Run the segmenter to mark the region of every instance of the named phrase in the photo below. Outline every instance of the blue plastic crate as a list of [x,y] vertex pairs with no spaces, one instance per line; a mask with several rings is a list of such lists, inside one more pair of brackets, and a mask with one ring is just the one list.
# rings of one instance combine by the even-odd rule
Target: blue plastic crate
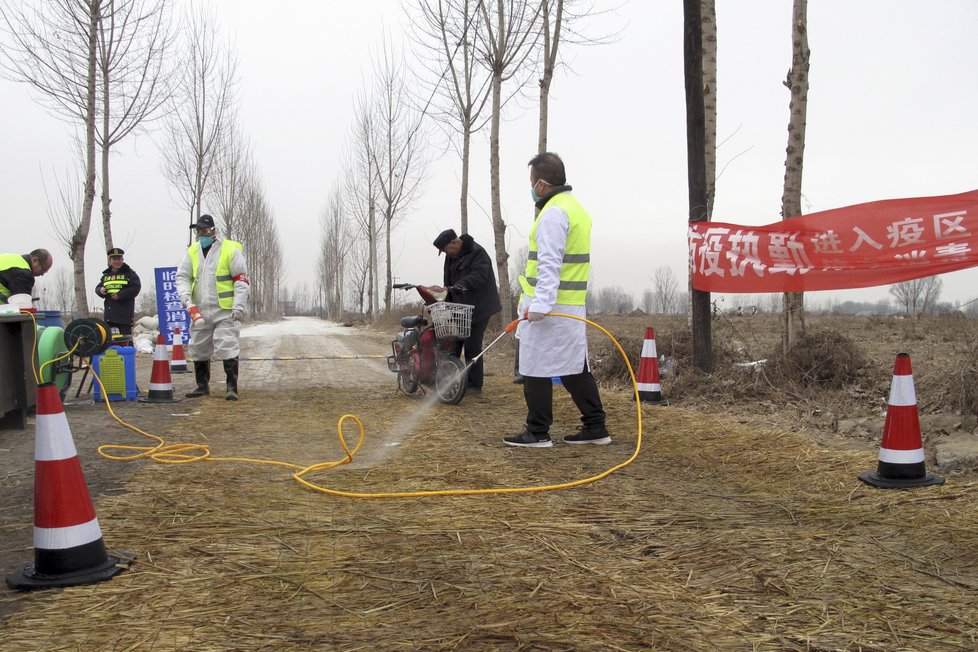
[[[112,345],[106,351],[91,358],[91,364],[93,372],[98,375],[105,387],[105,393],[109,401],[138,400],[138,390],[136,383],[135,346],[118,346]],[[94,401],[99,403],[103,400],[102,389],[97,380],[94,384]]]

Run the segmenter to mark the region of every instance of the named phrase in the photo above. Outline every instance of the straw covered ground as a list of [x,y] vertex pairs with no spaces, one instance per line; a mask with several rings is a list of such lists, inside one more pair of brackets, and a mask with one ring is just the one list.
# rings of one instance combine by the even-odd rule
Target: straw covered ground
[[[645,408],[641,451],[633,463],[603,479],[577,488],[529,493],[410,498],[357,499],[321,494],[292,481],[289,468],[240,462],[208,461],[182,465],[101,461],[134,466],[121,493],[100,496],[96,504],[107,546],[137,554],[135,566],[109,582],[66,590],[12,595],[21,607],[6,618],[0,650],[483,650],[978,650],[978,483],[951,478],[946,486],[909,491],[879,491],[861,484],[855,475],[876,466],[875,452],[824,449],[796,429],[776,426],[763,414],[727,418],[679,406]],[[604,392],[615,444],[530,450],[505,448],[499,438],[520,428],[521,391],[501,373],[489,377],[484,397],[467,397],[455,408],[395,394],[390,387],[249,392],[237,405],[212,399],[200,405],[208,423],[237,423],[234,429],[208,428],[199,417],[167,443],[206,441],[213,456],[282,460],[301,466],[342,458],[334,423],[346,411],[359,415],[366,429],[364,460],[305,477],[319,485],[358,493],[545,486],[593,476],[628,460],[638,445],[635,404],[625,390]],[[573,405],[558,389],[555,434],[574,430]],[[113,443],[143,444],[139,437],[115,429]],[[355,427],[346,426],[347,438],[355,445]]]

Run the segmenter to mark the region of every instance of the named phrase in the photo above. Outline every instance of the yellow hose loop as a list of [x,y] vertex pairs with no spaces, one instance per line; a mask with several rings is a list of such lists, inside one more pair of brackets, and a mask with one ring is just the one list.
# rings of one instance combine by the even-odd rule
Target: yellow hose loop
[[629,458],[597,475],[582,479],[563,483],[531,487],[498,488],[488,489],[460,489],[378,493],[352,492],[330,489],[305,480],[303,476],[318,470],[323,470],[351,462],[353,454],[348,452],[342,433],[342,423],[347,417],[354,418],[360,429],[360,441],[354,453],[359,449],[363,439],[363,427],[359,420],[351,415],[344,415],[340,420],[338,426],[340,440],[348,457],[338,461],[321,463],[306,468],[292,475],[296,481],[310,489],[321,493],[350,498],[369,499],[498,494],[539,492],[576,487],[600,480],[632,463],[640,453],[642,441],[642,411],[635,375],[627,355],[613,335],[601,326],[585,318],[561,313],[551,313],[549,317],[560,317],[578,320],[598,329],[612,340],[627,366],[632,383],[637,415],[638,431],[635,449]]
[[[635,401],[638,427],[635,449],[628,459],[594,476],[563,483],[539,486],[483,489],[458,489],[373,493],[351,492],[326,488],[303,478],[308,474],[329,469],[350,463],[363,445],[365,430],[359,418],[351,414],[343,414],[337,422],[337,434],[345,455],[342,459],[314,464],[306,467],[282,461],[241,458],[219,458],[211,456],[209,447],[204,444],[176,444],[167,446],[162,438],[143,431],[119,418],[112,409],[110,401],[106,400],[106,406],[114,419],[127,428],[159,442],[155,447],[144,447],[117,445],[103,445],[97,449],[100,455],[108,459],[123,461],[148,458],[159,463],[173,464],[206,461],[240,462],[280,466],[296,470],[292,477],[297,482],[314,491],[340,497],[365,499],[527,493],[564,489],[585,485],[602,479],[632,463],[640,454],[642,441],[642,409],[634,372],[627,355],[613,335],[601,326],[585,318],[559,313],[550,313],[550,317],[560,317],[581,321],[599,330],[610,338],[624,360],[631,379]],[[343,434],[343,423],[351,419],[358,427],[358,440],[354,450],[350,450]],[[109,451],[137,451],[132,455],[111,455]],[[93,374],[106,396],[99,375]],[[202,451],[192,456],[186,451]]]

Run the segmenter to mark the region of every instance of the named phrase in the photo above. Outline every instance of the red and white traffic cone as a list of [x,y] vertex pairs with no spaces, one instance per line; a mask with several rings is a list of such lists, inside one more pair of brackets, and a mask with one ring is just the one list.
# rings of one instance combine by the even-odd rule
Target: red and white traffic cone
[[184,351],[183,338],[180,327],[175,327],[174,331],[170,365],[170,369],[171,373],[189,373]]
[[170,361],[164,335],[159,333],[154,351],[154,357],[148,393],[146,397],[140,397],[139,402],[158,403],[166,403],[182,401],[182,397],[175,397],[170,374]]
[[109,554],[105,547],[100,527],[88,490],[56,384],[46,383],[37,387],[36,418],[34,525],[33,533],[34,563],[7,577],[6,582],[11,588],[26,590],[82,585],[110,579],[131,564],[134,558],[130,553]]
[[896,359],[879,457],[877,470],[859,473],[859,479],[878,488],[910,488],[943,484],[945,478],[927,473],[920,429],[919,416],[910,359],[908,353],[899,353]]
[[662,397],[658,363],[658,359],[654,331],[653,327],[648,327],[646,331],[637,378],[639,401],[656,405],[668,405],[668,401]]

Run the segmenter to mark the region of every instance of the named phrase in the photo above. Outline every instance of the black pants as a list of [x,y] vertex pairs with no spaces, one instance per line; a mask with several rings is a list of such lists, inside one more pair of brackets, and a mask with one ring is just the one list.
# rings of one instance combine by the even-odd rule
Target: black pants
[[[546,436],[553,421],[553,383],[551,378],[525,376],[523,385],[524,395],[528,410],[526,421],[527,428],[530,433],[537,436]],[[581,414],[581,423],[590,429],[605,426],[605,415],[596,381],[590,371],[586,367],[582,373],[560,377],[563,385],[570,395]]]
[[128,323],[106,322],[110,328],[117,328],[120,334],[125,335],[132,335],[133,325],[131,321]]
[[[465,339],[461,346],[464,351],[464,357],[466,362],[470,361],[482,352],[483,342],[484,336],[488,326],[489,318],[485,318],[473,322],[471,332],[469,337]],[[469,368],[467,376],[468,380],[467,383],[469,387],[482,389],[484,382],[484,357],[480,357],[478,361]]]

